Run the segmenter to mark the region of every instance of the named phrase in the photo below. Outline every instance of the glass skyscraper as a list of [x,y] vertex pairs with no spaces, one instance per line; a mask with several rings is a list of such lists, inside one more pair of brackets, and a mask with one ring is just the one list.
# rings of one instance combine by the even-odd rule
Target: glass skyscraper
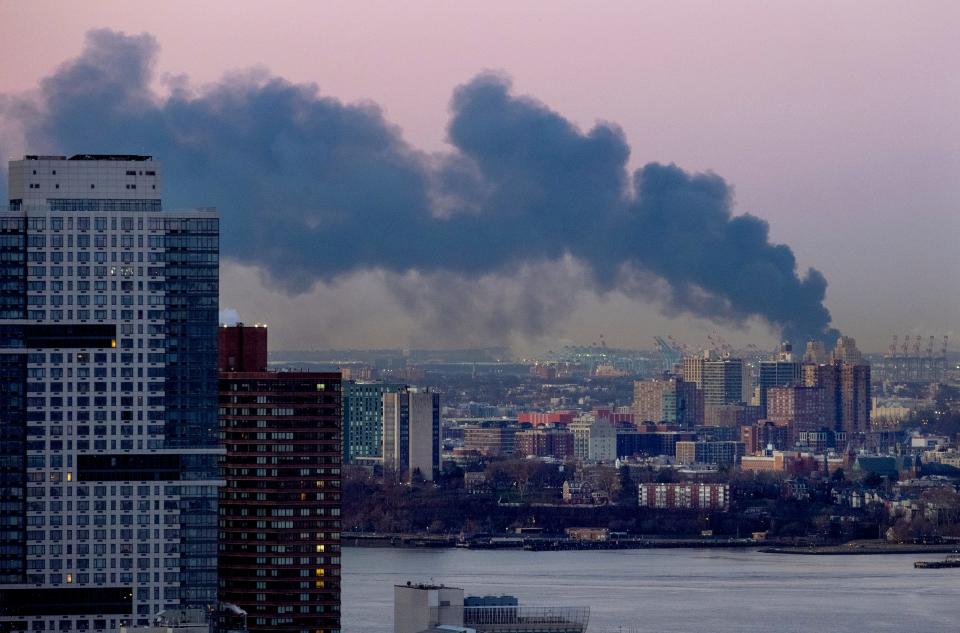
[[218,216],[213,209],[170,211],[161,208],[160,165],[147,155],[78,155],[71,157],[29,156],[9,164],[9,208],[0,214],[0,543],[0,630],[115,631],[120,624],[147,625],[153,615],[168,609],[211,606],[216,602],[218,453],[217,418]]

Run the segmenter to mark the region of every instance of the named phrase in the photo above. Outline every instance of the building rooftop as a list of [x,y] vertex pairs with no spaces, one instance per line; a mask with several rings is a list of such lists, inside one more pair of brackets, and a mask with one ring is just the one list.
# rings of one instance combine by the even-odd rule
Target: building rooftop
[[149,155],[115,154],[76,154],[68,158],[63,155],[25,155],[23,160],[59,160],[82,161],[152,161],[153,157]]

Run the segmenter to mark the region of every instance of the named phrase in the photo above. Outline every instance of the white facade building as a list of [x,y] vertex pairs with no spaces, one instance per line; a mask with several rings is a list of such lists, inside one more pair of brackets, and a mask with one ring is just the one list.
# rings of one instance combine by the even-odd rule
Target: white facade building
[[0,212],[0,459],[0,628],[35,631],[115,631],[120,625],[145,626],[162,610],[213,605],[216,599],[217,400],[218,218],[215,210],[161,211],[160,166],[148,156],[78,155],[70,158],[30,156],[9,164],[9,209]]
[[417,471],[426,481],[435,481],[439,476],[441,464],[440,459],[440,394],[434,391],[411,388],[404,391],[383,394],[383,467],[392,469],[402,478],[409,481]]

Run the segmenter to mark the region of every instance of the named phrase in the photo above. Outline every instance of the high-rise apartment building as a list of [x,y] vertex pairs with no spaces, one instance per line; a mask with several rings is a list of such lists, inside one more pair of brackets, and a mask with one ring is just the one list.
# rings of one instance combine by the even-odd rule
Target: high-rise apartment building
[[418,475],[428,481],[435,481],[440,475],[440,393],[428,390],[411,389],[400,392],[388,392],[383,394],[383,464],[385,469],[390,469],[403,479],[410,480]]
[[9,164],[9,209],[0,212],[0,496],[0,628],[39,631],[114,631],[122,624],[145,625],[160,611],[185,607],[209,608],[216,600],[217,457],[217,416],[218,216],[214,210],[167,211],[161,208],[160,166],[147,155],[78,155],[70,157],[29,156]]
[[634,382],[634,394],[633,407],[634,419],[641,422],[646,421],[676,423],[692,426],[702,423],[704,416],[704,394],[694,383],[686,381],[678,376],[665,375],[659,377]]
[[840,371],[840,384],[841,418],[839,431],[846,433],[848,438],[855,434],[865,433],[871,430],[871,365],[859,364],[842,364]]
[[857,346],[854,338],[847,336],[839,336],[832,355],[835,362],[851,365],[863,365],[863,360],[862,355]]
[[734,358],[726,358],[714,360],[704,360],[702,374],[702,387],[704,394],[704,405],[740,404],[743,400],[743,386],[744,365],[742,359]]
[[[857,442],[857,435],[871,430],[871,405],[872,399],[871,366],[862,362],[858,363],[847,363],[836,359],[832,363],[817,365],[803,365],[803,383],[807,386],[814,386],[823,388],[826,426],[839,433],[844,433],[848,441]],[[846,356],[853,359],[858,358],[854,345],[847,340],[846,350],[834,351],[835,356]]]
[[703,384],[703,369],[705,361],[709,358],[709,354],[704,354],[684,357],[681,362],[681,376],[684,381],[692,383],[702,390]]
[[344,381],[342,394],[344,463],[361,463],[373,461],[382,461],[383,453],[383,398],[385,393],[396,393],[406,389],[406,385],[395,383],[360,381]]
[[239,606],[246,612],[249,632],[312,633],[338,633],[340,626],[340,508],[341,448],[340,373],[260,372],[220,372],[220,427],[226,452],[221,466],[225,484],[220,493],[219,593],[221,601]]
[[801,433],[806,433],[819,431],[826,426],[827,419],[824,400],[824,389],[820,387],[789,386],[785,387],[771,387],[768,392],[768,410],[767,419],[781,426],[789,428],[788,439],[791,448]]
[[801,363],[792,360],[778,359],[779,360],[760,361],[759,366],[758,379],[759,403],[761,416],[768,416],[768,392],[771,388],[780,387],[789,387],[803,384],[803,378]]

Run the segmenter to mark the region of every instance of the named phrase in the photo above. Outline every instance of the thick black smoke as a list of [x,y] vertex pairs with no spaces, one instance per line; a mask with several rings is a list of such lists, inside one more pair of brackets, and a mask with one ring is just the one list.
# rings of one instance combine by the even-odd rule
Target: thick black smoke
[[[630,175],[626,168],[629,150],[620,128],[602,123],[585,133],[537,101],[511,94],[507,78],[485,73],[454,91],[448,137],[455,151],[436,157],[410,148],[373,104],[349,105],[320,94],[314,85],[296,85],[263,72],[234,75],[198,91],[181,81],[172,84],[170,96],[159,97],[151,88],[157,44],[149,35],[133,37],[101,29],[90,33],[84,53],[42,81],[38,96],[3,101],[6,116],[18,119],[31,152],[150,153],[164,162],[166,205],[217,206],[223,211],[223,254],[259,266],[290,292],[306,291],[315,283],[367,268],[402,274],[414,272],[464,297],[472,280],[513,276],[516,271],[572,258],[585,268],[595,291],[617,289],[636,296],[650,294],[649,284],[636,282],[653,276],[667,283],[660,291],[669,309],[729,323],[759,316],[795,340],[835,337],[823,300],[827,283],[816,269],[799,277],[791,248],[769,243],[767,223],[753,216],[732,216],[730,187],[717,175],[688,173],[675,166],[651,163]],[[531,293],[519,308],[486,313],[504,329],[537,330],[548,326],[554,312],[541,293]],[[404,289],[397,294],[407,306],[442,314],[451,307],[443,292]]]

